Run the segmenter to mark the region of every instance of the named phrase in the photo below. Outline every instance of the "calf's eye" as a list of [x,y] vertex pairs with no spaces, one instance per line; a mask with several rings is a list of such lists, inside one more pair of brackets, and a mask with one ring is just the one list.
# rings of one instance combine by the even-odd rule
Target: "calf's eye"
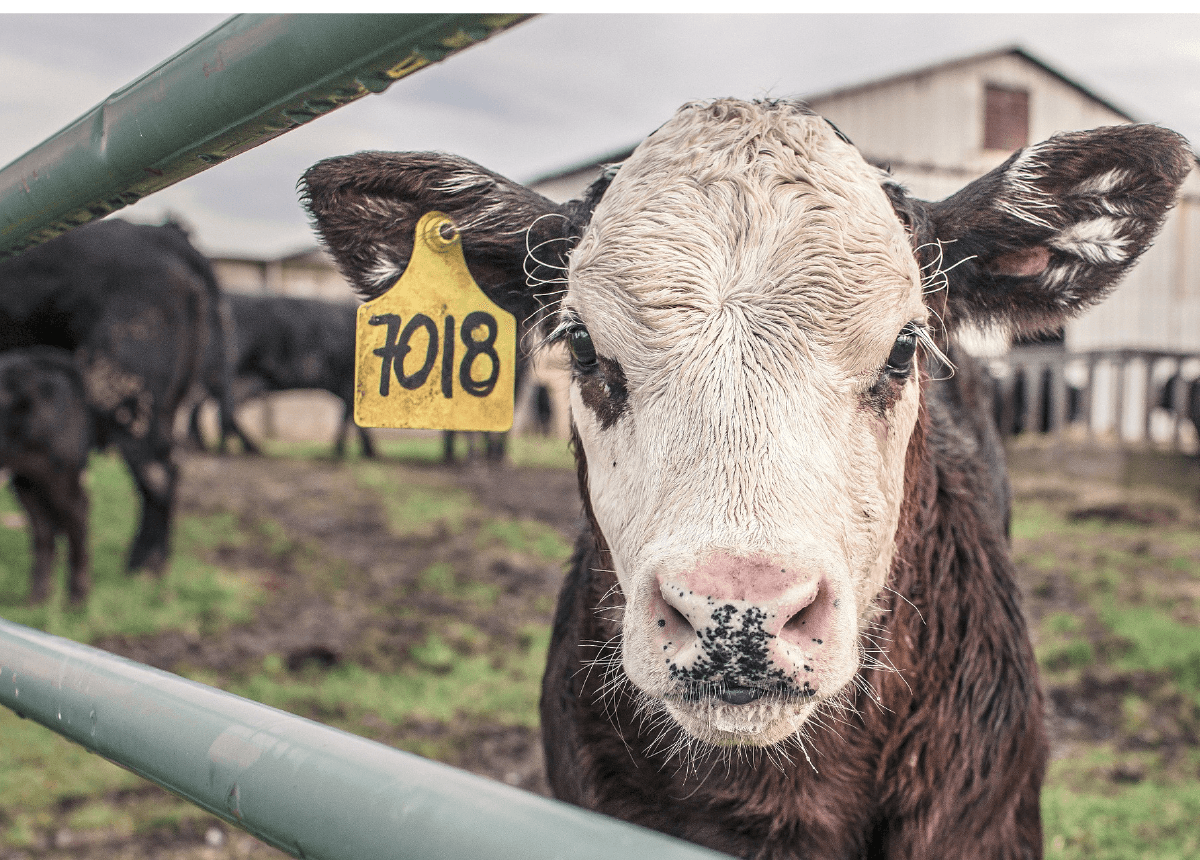
[[586,328],[581,325],[569,330],[567,337],[567,343],[573,359],[578,369],[585,372],[594,369],[597,365],[597,355],[590,334]]
[[894,344],[887,360],[886,369],[888,373],[894,377],[905,377],[910,373],[918,339],[915,330],[910,326],[906,326],[901,332]]

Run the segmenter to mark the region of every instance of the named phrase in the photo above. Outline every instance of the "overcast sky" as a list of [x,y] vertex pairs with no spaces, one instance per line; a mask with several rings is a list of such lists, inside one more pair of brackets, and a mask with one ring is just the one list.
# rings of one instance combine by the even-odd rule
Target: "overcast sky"
[[[662,123],[685,100],[728,95],[750,97],[812,94],[1015,43],[1141,120],[1159,122],[1200,143],[1200,15],[953,15],[949,14],[739,15],[569,15],[542,16],[394,84],[385,94],[367,97],[124,210],[134,220],[155,221],[169,209],[193,226],[197,242],[208,252],[267,258],[301,249],[315,242],[294,191],[300,173],[321,158],[366,149],[436,149],[460,153],[521,182],[631,145]],[[0,165],[11,161],[224,19],[225,15],[81,15],[69,14],[0,16]]]

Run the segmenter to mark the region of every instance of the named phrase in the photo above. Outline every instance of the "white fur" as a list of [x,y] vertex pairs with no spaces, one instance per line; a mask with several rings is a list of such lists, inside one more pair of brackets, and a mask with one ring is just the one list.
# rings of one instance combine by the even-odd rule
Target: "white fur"
[[1108,195],[1118,187],[1128,181],[1131,176],[1131,172],[1120,168],[1113,168],[1103,173],[1080,182],[1073,190],[1073,196],[1101,196]]
[[918,384],[912,379],[884,417],[863,402],[904,325],[925,320],[920,274],[904,232],[870,167],[820,119],[779,108],[722,101],[685,108],[636,150],[615,175],[572,259],[564,306],[588,327],[598,353],[620,362],[629,388],[625,414],[607,430],[585,402],[578,379],[571,390],[572,413],[589,465],[589,494],[624,594],[623,665],[629,679],[697,739],[717,743],[774,744],[798,732],[815,703],[758,703],[751,707],[678,700],[657,646],[650,612],[659,573],[692,569],[712,553],[779,558],[827,577],[839,599],[836,627],[844,648],[824,667],[818,702],[843,696],[860,662],[859,639],[875,617],[874,603],[889,572],[902,494],[905,450],[917,416]]
[[1107,217],[1099,217],[1071,224],[1050,241],[1050,245],[1092,264],[1119,263],[1125,261],[1129,255],[1130,240],[1121,235],[1124,225],[1121,220]]
[[1055,203],[1037,187],[1036,182],[1044,167],[1040,160],[1043,143],[1025,149],[1008,169],[1006,179],[1009,193],[998,195],[996,199],[997,207],[1016,218],[1036,226],[1052,227],[1048,217],[1056,207]]

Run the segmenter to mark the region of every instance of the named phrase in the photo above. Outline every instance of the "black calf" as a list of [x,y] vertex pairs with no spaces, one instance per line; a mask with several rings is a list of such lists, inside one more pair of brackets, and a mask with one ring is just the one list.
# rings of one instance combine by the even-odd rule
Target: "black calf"
[[87,404],[83,384],[69,352],[51,347],[33,347],[0,354],[0,464],[12,471],[12,487],[29,520],[33,560],[30,600],[39,603],[49,595],[57,535],[67,535],[69,566],[69,597],[72,603],[82,602],[90,587],[87,538],[88,498],[81,480],[90,448],[96,443],[94,418]]

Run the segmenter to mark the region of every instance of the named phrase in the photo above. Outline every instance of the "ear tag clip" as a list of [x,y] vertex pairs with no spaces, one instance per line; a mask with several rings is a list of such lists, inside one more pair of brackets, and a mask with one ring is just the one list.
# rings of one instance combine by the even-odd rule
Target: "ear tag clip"
[[514,409],[516,325],[514,316],[493,303],[472,278],[463,255],[461,236],[448,216],[436,211],[425,214],[416,226],[412,256],[403,274],[384,294],[359,306],[356,325],[355,422],[364,427],[417,428],[471,431],[507,431],[512,427]]

